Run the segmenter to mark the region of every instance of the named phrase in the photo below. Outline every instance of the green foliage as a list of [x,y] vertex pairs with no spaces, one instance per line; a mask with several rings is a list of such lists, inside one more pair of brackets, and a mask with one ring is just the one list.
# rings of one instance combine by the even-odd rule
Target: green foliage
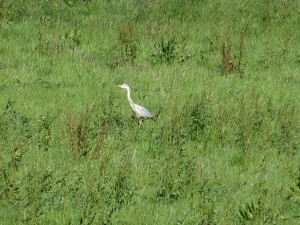
[[137,56],[137,44],[138,40],[136,32],[134,31],[134,27],[130,24],[119,27],[119,30],[118,43],[114,46],[108,52],[108,58],[107,63],[109,67],[114,68],[118,66],[122,66],[128,64],[134,65],[135,60]]
[[[171,2],[164,0],[94,1],[0,0],[0,92],[0,223],[7,224],[298,224],[300,205],[299,130],[300,125],[299,52],[299,5],[299,1],[205,1],[183,0]],[[115,86],[126,82],[132,87],[132,99],[149,109],[154,116],[153,120],[139,121],[134,118],[124,92]]]
[[[166,41],[163,40],[158,43],[157,48],[158,53],[155,55],[154,56],[158,61],[166,63],[170,63],[174,61],[176,57],[177,54],[176,47],[177,44],[174,37],[172,37],[172,38]],[[155,63],[155,58],[154,61]]]
[[157,53],[153,54],[152,57],[152,63],[154,64],[161,63],[165,63],[170,64],[174,62],[182,62],[186,61],[189,57],[186,51],[185,47],[186,45],[178,42],[176,37],[174,36],[170,38],[165,40],[163,39],[157,43],[156,48]]
[[260,206],[260,204],[262,203],[258,202],[258,205],[255,205],[252,200],[252,202],[250,204],[246,203],[245,207],[239,209],[239,211],[242,221],[247,221],[255,219],[256,216],[260,214],[259,210]]
[[47,151],[51,146],[51,124],[54,119],[55,118],[52,118],[47,114],[43,115],[40,115],[40,124],[37,131],[39,135],[39,148],[44,150]]

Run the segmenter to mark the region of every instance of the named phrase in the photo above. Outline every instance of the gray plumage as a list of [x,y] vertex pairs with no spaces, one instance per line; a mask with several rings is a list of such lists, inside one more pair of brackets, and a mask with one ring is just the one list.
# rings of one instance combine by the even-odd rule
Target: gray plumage
[[137,117],[137,118],[148,119],[152,119],[153,117],[149,111],[145,108],[144,107],[134,103],[133,102],[130,96],[130,87],[126,84],[121,84],[123,85],[118,85],[118,87],[122,88],[127,90],[127,98],[129,103],[131,107],[135,113]]

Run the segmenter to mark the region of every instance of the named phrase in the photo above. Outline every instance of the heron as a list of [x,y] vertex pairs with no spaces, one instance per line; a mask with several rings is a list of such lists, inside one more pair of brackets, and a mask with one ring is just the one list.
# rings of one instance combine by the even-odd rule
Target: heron
[[116,85],[119,87],[127,90],[127,98],[129,103],[131,107],[135,113],[137,117],[137,118],[142,119],[152,119],[153,117],[149,111],[145,108],[144,107],[134,103],[131,98],[130,95],[130,88],[127,84],[123,84],[121,85]]

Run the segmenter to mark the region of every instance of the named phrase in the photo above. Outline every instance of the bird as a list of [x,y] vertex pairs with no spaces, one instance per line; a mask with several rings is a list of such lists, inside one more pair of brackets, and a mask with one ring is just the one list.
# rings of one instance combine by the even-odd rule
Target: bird
[[130,86],[129,88],[128,84],[123,84],[119,85],[116,85],[120,88],[128,90],[127,91],[127,98],[129,103],[131,107],[135,113],[137,118],[142,119],[152,119],[153,117],[149,111],[145,108],[144,107],[134,103],[131,98],[130,95]]

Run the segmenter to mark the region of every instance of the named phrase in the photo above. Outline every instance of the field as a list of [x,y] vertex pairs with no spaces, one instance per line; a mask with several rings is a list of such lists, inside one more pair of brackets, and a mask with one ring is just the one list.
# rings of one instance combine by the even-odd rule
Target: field
[[[0,225],[21,224],[173,224],[300,224],[300,47],[300,4],[298,0],[282,1],[198,0],[102,0],[1,0],[0,6]],[[154,116],[153,120],[137,121],[126,99],[126,92],[115,85],[123,83],[130,84],[133,101],[146,107]]]

